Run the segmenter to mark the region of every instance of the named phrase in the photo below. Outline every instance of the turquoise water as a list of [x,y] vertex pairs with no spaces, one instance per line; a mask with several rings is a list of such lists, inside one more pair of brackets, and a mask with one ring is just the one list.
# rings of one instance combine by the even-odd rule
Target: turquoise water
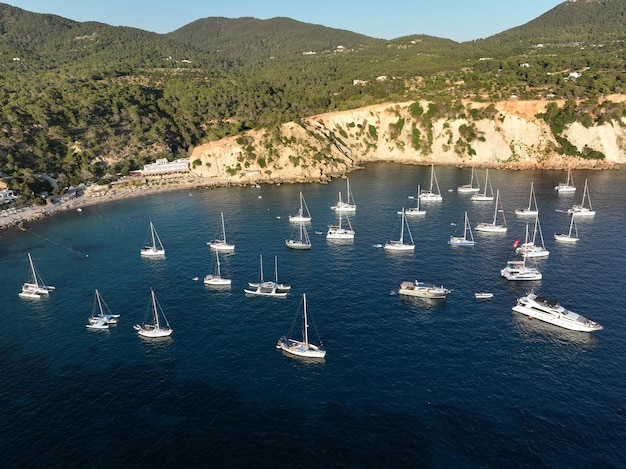
[[[416,245],[415,254],[391,254],[371,246],[400,236],[400,207],[414,206],[415,186],[429,183],[429,168],[374,163],[349,177],[358,208],[350,218],[357,237],[352,245],[331,245],[319,234],[336,216],[329,208],[346,188],[344,179],[322,184],[180,191],[117,201],[61,214],[17,230],[0,233],[0,412],[0,462],[4,467],[63,466],[85,467],[198,465],[233,466],[320,465],[335,467],[622,467],[626,461],[624,283],[623,208],[626,204],[625,178],[623,172],[574,172],[576,195],[558,195],[553,189],[566,172],[489,172],[492,185],[500,190],[509,227],[507,235],[475,234],[475,247],[449,247],[447,237],[463,228],[463,212],[467,209],[472,226],[493,218],[493,203],[471,203],[468,195],[447,191],[469,181],[470,169],[436,168],[444,202],[427,205],[427,217],[408,220]],[[513,240],[523,238],[526,221],[512,212],[527,205],[530,182],[534,181],[549,258],[539,262],[542,282],[514,283],[500,279],[499,270],[513,257]],[[531,288],[604,325],[606,330],[592,334],[574,333],[528,319],[511,311],[516,298]],[[275,350],[275,342],[291,328],[303,291],[328,354],[323,362],[302,361]],[[234,281],[230,291],[212,291],[192,279],[214,272],[214,258],[205,243],[219,235],[222,210],[229,240],[236,244],[236,253],[222,258],[222,272]],[[567,208],[581,200],[584,177],[588,177],[596,218],[577,222],[581,241],[575,246],[555,245],[551,235],[568,229]],[[140,339],[131,326],[144,320],[152,287],[174,330],[171,338],[156,343]],[[273,257],[278,256],[279,281],[293,285],[288,299],[248,298],[242,292],[248,281],[257,280],[260,254],[264,256],[265,278],[273,277]],[[296,212],[300,189],[314,218],[308,230],[314,247],[308,251],[287,250],[283,241],[293,233],[287,216]],[[400,281],[417,279],[444,285],[454,291],[443,304],[404,299],[395,294]],[[58,289],[39,303],[20,299],[17,294],[28,273],[27,255],[29,251],[44,279]],[[96,287],[121,322],[106,332],[85,329]],[[139,258],[152,220],[168,252],[164,261]],[[494,300],[478,302],[472,294],[481,288],[494,292]]]

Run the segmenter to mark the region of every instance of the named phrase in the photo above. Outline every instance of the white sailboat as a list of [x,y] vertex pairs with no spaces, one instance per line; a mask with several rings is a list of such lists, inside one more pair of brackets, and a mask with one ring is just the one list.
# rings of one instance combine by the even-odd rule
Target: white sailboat
[[451,236],[447,244],[454,246],[471,246],[475,245],[475,241],[473,235],[467,212],[465,212],[464,217],[464,233],[462,237]]
[[310,358],[324,358],[326,354],[320,339],[320,345],[315,345],[309,342],[309,323],[308,318],[306,294],[303,294],[302,311],[302,340],[291,338],[294,326],[298,318],[294,322],[288,336],[284,336],[279,339],[275,347],[296,356]]
[[493,189],[491,183],[489,179],[489,171],[487,167],[486,171],[485,182],[482,194],[478,193],[472,195],[471,200],[480,202],[485,201],[493,201],[494,198],[493,193]]
[[562,193],[568,193],[575,192],[576,188],[573,184],[573,180],[571,172],[571,165],[568,165],[567,181],[564,183],[560,183],[554,188],[557,192]]
[[132,326],[138,333],[138,335],[147,338],[163,338],[171,335],[173,331],[159,303],[158,303],[153,289],[151,289],[151,296],[150,305],[143,324]]
[[[587,179],[585,179],[584,191],[582,199],[581,204],[576,204],[571,207],[567,212],[571,214],[578,217],[588,217],[595,216],[596,212],[592,208],[589,192]],[[585,202],[588,202],[586,207]]]
[[120,314],[113,314],[97,289],[95,291],[92,313],[88,320],[86,327],[90,329],[108,329],[110,324],[117,324]]
[[[535,258],[549,257],[550,252],[546,249],[542,232],[538,214],[536,214],[533,236],[531,242],[526,241],[521,245],[516,247],[516,253],[524,257]],[[539,234],[541,244],[537,246],[537,234]]]
[[339,198],[337,204],[331,207],[332,210],[343,212],[356,212],[356,204],[352,193],[350,187],[349,178],[347,178],[347,188],[346,192],[347,196],[347,200],[344,202],[342,199],[341,192],[339,192]]
[[[426,211],[421,209],[420,206],[420,199],[419,195],[421,191],[421,187],[419,184],[417,188],[417,192],[418,196],[416,198],[416,207],[411,207],[406,209],[406,211],[403,207],[403,210],[406,216],[422,216],[426,215]],[[402,212],[403,211],[399,211],[396,213],[401,214]]]
[[140,253],[142,257],[147,257],[151,258],[158,257],[165,257],[165,250],[163,245],[160,239],[152,222],[150,222],[149,240],[150,238],[149,244],[146,244],[142,249]]
[[[419,195],[420,199],[425,202],[435,202],[442,201],[442,197],[440,191],[434,168],[434,165],[431,165],[431,172],[430,185],[428,190],[422,191]],[[433,190],[436,186],[436,192]]]
[[[497,190],[496,195],[496,199],[493,223],[479,223],[476,227],[476,231],[495,233],[507,233],[507,227],[506,220],[502,206],[500,200],[499,194],[499,190]],[[501,224],[497,224],[498,213],[502,213],[503,223]]]
[[206,285],[214,287],[231,287],[231,279],[222,277],[221,272],[221,267],[219,257],[219,250],[215,250],[216,260],[216,266],[215,273],[213,274],[206,275],[203,282]]
[[577,227],[574,218],[575,218],[572,213],[570,216],[571,219],[568,234],[560,234],[558,233],[554,235],[555,241],[563,243],[575,243],[579,241]]
[[349,241],[354,240],[355,233],[351,226],[349,218],[345,217],[349,228],[342,228],[342,212],[339,212],[339,220],[338,225],[329,225],[326,237],[327,240],[338,241]]
[[51,291],[55,290],[55,287],[45,284],[35,268],[31,255],[28,252],[29,268],[29,277],[27,281],[23,283],[22,290],[18,295],[23,298],[32,299],[39,299],[43,296],[48,296]]
[[474,186],[475,173],[475,169],[473,165],[472,167],[471,176],[469,184],[462,185],[457,188],[457,191],[461,193],[467,193],[476,192],[480,191],[480,187],[479,182],[477,176],[476,179],[476,186]]
[[[527,256],[524,256],[522,261],[514,260],[508,261],[505,267],[501,271],[501,276],[510,281],[534,281],[542,279],[542,275],[538,269],[526,265]],[[525,244],[528,243],[528,223],[526,226],[526,233]]]
[[223,212],[221,212],[221,216],[222,238],[220,239],[216,239],[207,243],[211,248],[220,251],[229,251],[231,252],[235,250],[235,245],[227,242],[225,231],[225,227],[224,218]]
[[299,207],[298,211],[296,215],[290,215],[288,220],[292,223],[303,223],[310,222],[312,218],[309,211],[308,207],[303,196],[302,192],[300,190],[299,197]]
[[[263,270],[262,255],[260,255],[259,272],[259,282],[249,282],[249,288],[244,289],[244,292],[249,295],[256,296],[264,296],[280,298],[286,298],[288,289],[292,288],[288,286],[282,286],[286,289],[282,291],[279,290],[279,285],[277,281],[265,281],[263,277]],[[276,268],[276,278],[277,276],[277,266]]]
[[285,240],[286,247],[292,249],[303,250],[310,249],[312,245],[305,225],[304,223],[299,223],[296,231],[299,233],[293,233],[292,238]]
[[531,185],[530,192],[528,207],[520,209],[515,209],[515,214],[519,216],[538,216],[538,209],[534,189],[534,182],[531,181]]
[[[400,240],[395,240],[389,241],[384,245],[384,249],[391,251],[400,252],[414,251],[415,246],[406,217],[403,208],[402,213]],[[404,239],[404,232],[405,224],[410,241],[411,242],[406,243]]]

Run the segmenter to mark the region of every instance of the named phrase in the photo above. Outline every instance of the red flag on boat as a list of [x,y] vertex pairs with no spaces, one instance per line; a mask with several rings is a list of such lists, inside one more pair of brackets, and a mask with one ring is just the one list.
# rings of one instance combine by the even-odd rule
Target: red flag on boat
[[520,239],[516,239],[513,244],[513,249],[516,249],[518,246],[520,242]]

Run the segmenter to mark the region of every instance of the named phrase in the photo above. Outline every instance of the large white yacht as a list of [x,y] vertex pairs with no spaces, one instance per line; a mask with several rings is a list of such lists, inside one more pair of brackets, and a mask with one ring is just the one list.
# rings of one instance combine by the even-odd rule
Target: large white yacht
[[534,318],[551,324],[571,330],[585,332],[590,332],[604,329],[601,325],[565,308],[555,301],[530,293],[525,296],[518,298],[516,305],[512,309],[512,310],[525,315],[532,319]]

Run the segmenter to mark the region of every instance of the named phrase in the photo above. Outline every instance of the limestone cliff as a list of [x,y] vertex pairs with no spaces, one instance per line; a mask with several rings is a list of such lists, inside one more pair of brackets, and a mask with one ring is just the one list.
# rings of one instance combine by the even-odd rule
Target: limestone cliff
[[604,154],[604,159],[589,159],[566,157],[557,154],[558,144],[547,123],[535,116],[544,110],[548,102],[510,100],[493,105],[466,103],[468,112],[453,120],[446,118],[428,119],[415,110],[428,107],[428,103],[394,103],[320,115],[285,124],[273,131],[251,131],[242,136],[228,138],[196,147],[191,154],[191,170],[196,176],[213,179],[225,179],[234,183],[300,181],[320,181],[343,175],[367,162],[386,161],[411,164],[471,165],[516,169],[535,168],[564,168],[568,163],[579,168],[611,168],[626,163],[626,119],[589,127],[576,123],[569,125],[562,135],[581,152],[586,147]]

